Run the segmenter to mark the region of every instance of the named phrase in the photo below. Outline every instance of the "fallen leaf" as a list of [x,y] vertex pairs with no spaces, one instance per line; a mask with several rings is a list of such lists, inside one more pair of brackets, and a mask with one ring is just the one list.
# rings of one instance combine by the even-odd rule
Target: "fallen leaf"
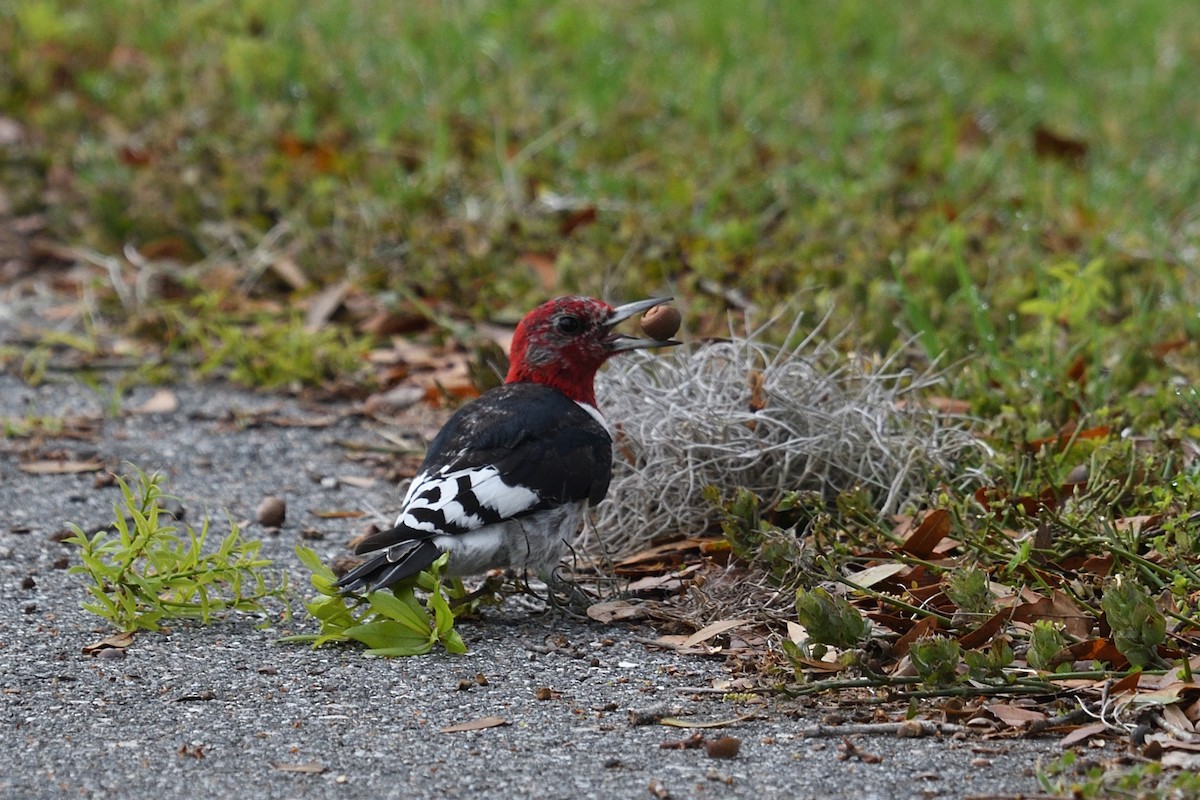
[[898,639],[893,646],[893,652],[898,656],[906,655],[911,644],[919,639],[936,633],[939,628],[937,619],[932,617],[924,617]]
[[1048,718],[1044,712],[1028,708],[1005,703],[992,703],[984,706],[987,710],[1001,721],[1010,727],[1017,728],[1025,727],[1030,723],[1043,721]]
[[719,621],[706,626],[695,633],[683,641],[680,647],[684,649],[693,647],[713,637],[725,632],[749,623],[749,620],[737,619],[729,620]]
[[958,639],[961,646],[966,649],[975,649],[991,641],[995,634],[1003,627],[1008,624],[1011,618],[1011,609],[1006,609],[996,613],[976,628],[961,635]]
[[948,510],[938,508],[931,511],[923,518],[916,530],[912,533],[901,547],[902,550],[918,558],[927,558],[932,555],[937,544],[951,532],[951,520]]
[[104,468],[104,462],[95,459],[86,461],[64,460],[43,460],[24,463],[17,466],[21,471],[32,474],[51,475],[73,474],[99,471]]
[[321,774],[327,771],[327,767],[317,763],[302,763],[292,764],[276,762],[272,762],[271,767],[278,771],[305,774]]
[[285,255],[271,262],[270,267],[278,276],[294,290],[303,290],[309,287],[310,281],[293,259]]
[[454,733],[481,730],[494,727],[510,725],[509,721],[497,716],[488,716],[474,720],[445,727],[439,730],[439,733]]
[[179,406],[178,398],[174,392],[169,389],[159,389],[144,403],[131,409],[132,414],[165,414],[175,412]]
[[856,585],[864,587],[870,587],[907,569],[908,565],[897,562],[891,562],[868,567],[850,576]]
[[748,382],[750,390],[749,410],[755,413],[764,409],[767,404],[767,398],[765,388],[765,376],[760,370],[751,370],[748,376]]
[[757,714],[752,713],[728,719],[715,721],[703,722],[697,722],[683,719],[676,717],[664,717],[659,720],[659,724],[667,726],[688,729],[704,729],[725,727],[749,720],[757,718]]
[[340,483],[358,488],[369,489],[374,487],[378,482],[375,478],[355,476],[336,476],[336,480]]
[[618,621],[637,619],[645,617],[645,610],[640,606],[621,600],[593,603],[586,611],[588,617],[599,622],[606,624]]
[[321,330],[342,305],[352,288],[350,282],[342,281],[327,287],[310,299],[303,329],[310,334]]
[[1069,733],[1060,740],[1059,746],[1064,749],[1084,741],[1094,736],[1105,733],[1108,729],[1107,725],[1101,722],[1096,722],[1076,728]]
[[1066,592],[1057,589],[1052,592],[1050,597],[1041,597],[1034,602],[1022,604],[1013,610],[1013,621],[1031,623],[1040,620],[1049,620],[1062,624],[1067,635],[1077,639],[1086,639],[1092,633],[1093,619],[1079,607]]
[[659,749],[666,750],[681,750],[697,748],[705,745],[705,739],[701,733],[694,733],[686,739],[678,740],[671,740],[660,742]]
[[645,594],[657,592],[674,593],[681,591],[684,587],[686,577],[701,568],[701,564],[693,564],[680,570],[658,575],[648,575],[630,583],[626,590],[630,595]]
[[1126,676],[1115,683],[1109,688],[1109,695],[1116,695],[1125,692],[1136,690],[1143,674],[1141,671],[1135,671]]
[[129,647],[134,641],[135,632],[123,632],[110,635],[98,641],[82,647],[82,653],[89,655],[95,655],[100,651],[106,649],[123,649]]

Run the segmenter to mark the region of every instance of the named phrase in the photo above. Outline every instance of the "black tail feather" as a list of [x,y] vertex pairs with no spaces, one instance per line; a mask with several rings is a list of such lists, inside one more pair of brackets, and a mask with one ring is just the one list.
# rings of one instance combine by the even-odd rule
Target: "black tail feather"
[[444,551],[429,540],[409,540],[375,553],[365,562],[347,573],[334,584],[343,592],[356,592],[368,586],[373,590],[384,589],[429,567]]

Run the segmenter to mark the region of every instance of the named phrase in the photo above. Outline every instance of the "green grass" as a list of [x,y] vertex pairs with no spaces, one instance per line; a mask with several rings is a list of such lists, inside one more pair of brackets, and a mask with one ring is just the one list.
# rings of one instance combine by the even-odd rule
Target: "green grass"
[[[666,284],[692,297],[697,316],[719,307],[696,290],[702,279],[737,287],[768,307],[789,299],[814,312],[833,304],[864,342],[884,349],[911,331],[929,348],[956,356],[1004,350],[1045,320],[1020,308],[1052,283],[1055,264],[1100,262],[1110,292],[1096,312],[1109,322],[1138,319],[1124,352],[1196,329],[1194,276],[1176,259],[1188,240],[1189,208],[1200,184],[1200,148],[1191,132],[1198,108],[1190,67],[1200,56],[1200,9],[1150,1],[1079,8],[1033,2],[996,3],[984,14],[959,3],[751,3],[734,15],[723,2],[343,3],[203,2],[167,13],[148,0],[86,5],[38,0],[0,6],[0,43],[7,80],[0,82],[0,109],[28,125],[27,143],[2,165],[20,210],[44,213],[56,238],[105,250],[173,241],[194,258],[214,247],[203,225],[229,222],[260,236],[283,219],[294,224],[301,266],[322,281],[349,274],[373,289],[403,288],[431,298],[450,298],[474,313],[518,312],[545,292],[519,255],[547,251],[556,257],[560,290],[632,294]],[[549,193],[601,209],[597,223],[562,236],[559,217],[532,202]],[[1032,134],[1039,125],[1088,144],[1082,165],[1036,156]]]

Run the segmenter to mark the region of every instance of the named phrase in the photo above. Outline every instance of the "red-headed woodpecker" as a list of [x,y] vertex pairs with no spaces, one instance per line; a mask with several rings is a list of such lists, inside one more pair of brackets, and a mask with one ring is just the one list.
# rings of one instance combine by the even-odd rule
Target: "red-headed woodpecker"
[[612,332],[616,324],[671,299],[655,298],[615,307],[591,297],[563,297],[542,304],[523,318],[514,333],[506,382],[459,409],[434,438],[423,463],[408,490],[393,528],[366,536],[355,549],[368,558],[336,583],[344,591],[387,587],[428,567],[445,552],[450,552],[448,571],[454,575],[470,575],[501,567],[528,568],[548,578],[581,528],[586,508],[599,502],[607,493],[612,471],[612,431],[595,404],[594,379],[599,368],[612,356],[628,350],[676,345],[677,341],[634,338]]

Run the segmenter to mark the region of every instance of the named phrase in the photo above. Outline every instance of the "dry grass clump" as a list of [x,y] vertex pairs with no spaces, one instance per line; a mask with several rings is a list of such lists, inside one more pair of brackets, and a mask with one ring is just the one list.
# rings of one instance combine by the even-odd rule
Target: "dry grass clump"
[[[636,552],[663,535],[703,532],[717,522],[718,510],[701,496],[705,486],[714,485],[727,497],[742,486],[771,503],[788,491],[815,490],[830,495],[857,488],[867,489],[883,515],[894,511],[945,473],[963,451],[980,446],[970,435],[916,400],[921,391],[941,381],[935,371],[917,372],[902,365],[895,356],[881,361],[843,354],[831,340],[818,338],[821,325],[793,346],[777,346],[766,342],[767,325],[724,340],[685,345],[658,356],[635,351],[613,362],[597,379],[598,402],[618,431],[613,481],[607,500],[599,506],[581,544],[586,551],[616,558]],[[799,319],[784,341],[795,341]]]

